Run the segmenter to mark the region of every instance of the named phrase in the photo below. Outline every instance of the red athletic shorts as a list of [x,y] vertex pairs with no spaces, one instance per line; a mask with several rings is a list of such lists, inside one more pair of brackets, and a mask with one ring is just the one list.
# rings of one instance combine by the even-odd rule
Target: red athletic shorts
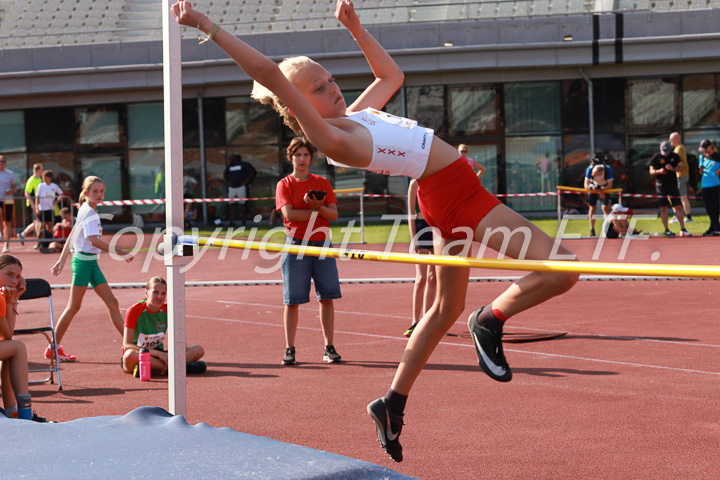
[[430,225],[439,229],[443,238],[453,240],[467,238],[467,229],[463,229],[453,232],[454,228],[465,227],[473,231],[488,212],[500,203],[498,199],[489,193],[481,184],[480,180],[466,159],[460,158],[449,166],[423,179],[418,181],[418,201],[422,214]]

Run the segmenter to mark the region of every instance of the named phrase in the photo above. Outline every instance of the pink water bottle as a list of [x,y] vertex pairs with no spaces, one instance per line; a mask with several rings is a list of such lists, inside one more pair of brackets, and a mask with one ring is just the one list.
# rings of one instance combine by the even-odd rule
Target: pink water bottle
[[150,354],[148,349],[143,347],[140,351],[139,356],[139,376],[141,381],[149,381],[151,378],[151,369]]

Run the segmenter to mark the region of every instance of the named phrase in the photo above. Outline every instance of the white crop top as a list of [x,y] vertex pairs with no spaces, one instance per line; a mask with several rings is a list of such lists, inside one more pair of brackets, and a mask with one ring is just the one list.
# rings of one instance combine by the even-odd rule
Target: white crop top
[[328,163],[342,167],[359,168],[381,174],[397,176],[401,175],[416,178],[421,177],[426,168],[434,133],[432,129],[418,126],[416,121],[396,116],[372,108],[368,108],[346,118],[366,127],[371,133],[373,144],[373,154],[370,164],[366,167],[353,167],[331,159],[327,158]]

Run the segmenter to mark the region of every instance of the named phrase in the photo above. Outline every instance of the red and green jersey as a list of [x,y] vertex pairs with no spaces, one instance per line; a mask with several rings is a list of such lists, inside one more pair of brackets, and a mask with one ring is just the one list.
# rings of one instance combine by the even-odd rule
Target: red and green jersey
[[149,348],[163,349],[163,343],[167,327],[167,304],[164,304],[158,312],[152,313],[147,310],[146,298],[127,309],[124,326],[128,328],[134,329],[134,341],[137,346]]

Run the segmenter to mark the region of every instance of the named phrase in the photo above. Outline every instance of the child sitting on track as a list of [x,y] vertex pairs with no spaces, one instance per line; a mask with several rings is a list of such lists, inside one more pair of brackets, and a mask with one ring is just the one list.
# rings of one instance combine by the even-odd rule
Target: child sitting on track
[[[459,158],[456,148],[434,136],[433,130],[420,127],[415,121],[379,112],[403,84],[404,74],[384,49],[361,24],[350,0],[338,0],[335,16],[350,32],[362,50],[376,80],[348,107],[332,75],[320,65],[306,57],[287,58],[279,65],[222,28],[185,1],[172,5],[172,13],[179,24],[199,28],[234,60],[255,82],[253,97],[273,106],[294,131],[302,133],[327,156],[329,163],[418,179],[421,211],[430,225],[438,228],[442,236],[438,252],[454,255],[468,248],[471,241],[476,240],[511,257],[539,260],[548,259],[553,251],[566,256],[572,255],[529,221],[501,203],[485,190],[465,159]],[[367,410],[374,422],[382,446],[395,462],[403,459],[399,440],[408,393],[434,349],[464,310],[469,268],[438,266],[438,290],[435,302],[419,323],[409,340],[389,392],[368,405]],[[481,368],[497,381],[509,381],[512,376],[502,349],[503,324],[510,317],[566,291],[576,283],[579,274],[534,272],[519,280],[489,304],[475,311],[468,320]],[[512,235],[518,231],[526,235]]]
[[64,206],[60,211],[61,221],[56,223],[53,228],[53,242],[51,242],[48,248],[49,253],[54,253],[61,252],[65,243],[69,237],[72,228],[70,208]]
[[18,299],[25,290],[25,282],[22,276],[22,265],[16,257],[3,253],[0,257],[0,352],[2,388],[2,395],[5,415],[10,418],[14,417],[42,422],[46,421],[43,417],[39,417],[32,412],[28,384],[28,374],[27,351],[24,343],[18,340],[12,339],[16,321]]
[[[168,354],[164,348],[165,333],[167,328],[167,282],[162,278],[157,276],[151,278],[146,285],[146,298],[132,306],[127,310],[125,318],[123,342],[122,367],[125,372],[138,376],[139,351],[143,347],[148,348],[151,356],[151,370],[156,373],[165,374],[168,368]],[[204,348],[199,345],[191,345],[186,348],[186,373],[204,373],[207,368],[206,362],[201,360],[204,354]]]

